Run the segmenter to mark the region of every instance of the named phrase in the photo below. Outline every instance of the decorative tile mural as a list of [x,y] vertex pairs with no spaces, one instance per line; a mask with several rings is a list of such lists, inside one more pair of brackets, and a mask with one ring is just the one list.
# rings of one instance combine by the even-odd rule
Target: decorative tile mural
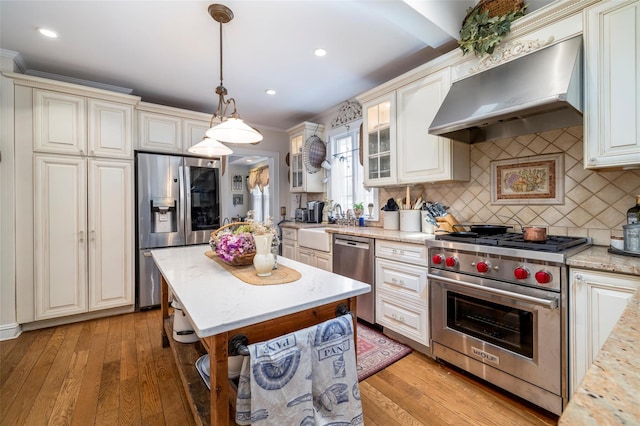
[[[412,199],[421,196],[432,202],[438,201],[450,207],[449,211],[462,223],[513,224],[518,229],[515,221],[509,218],[514,217],[524,225],[548,226],[550,235],[590,236],[597,245],[608,245],[610,235],[622,235],[622,225],[626,223],[626,212],[635,202],[635,196],[640,193],[640,169],[621,171],[601,171],[585,170],[582,163],[583,155],[582,126],[470,145],[471,177],[469,182],[415,185],[411,189]],[[564,153],[564,205],[497,205],[491,203],[491,161],[504,160],[560,152]],[[405,188],[386,188],[381,190],[379,199],[383,205],[389,197],[395,198],[404,196]]]

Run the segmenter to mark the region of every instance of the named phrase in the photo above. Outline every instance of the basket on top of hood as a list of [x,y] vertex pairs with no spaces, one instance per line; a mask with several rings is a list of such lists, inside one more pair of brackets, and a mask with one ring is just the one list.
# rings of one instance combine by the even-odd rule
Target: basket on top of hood
[[576,36],[514,60],[454,82],[429,128],[429,133],[468,143],[482,142],[583,124],[582,36]]

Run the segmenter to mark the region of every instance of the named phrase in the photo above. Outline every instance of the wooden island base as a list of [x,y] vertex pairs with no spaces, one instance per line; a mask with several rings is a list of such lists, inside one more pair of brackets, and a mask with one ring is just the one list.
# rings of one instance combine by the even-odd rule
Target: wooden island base
[[[204,338],[197,343],[185,344],[172,340],[172,322],[169,314],[168,293],[168,286],[163,276],[161,276],[161,307],[164,327],[162,337],[163,347],[170,346],[188,399],[196,422],[203,425],[234,425],[231,407],[235,407],[236,394],[234,385],[228,378],[228,361],[229,341],[234,335],[241,334],[245,335],[250,343],[261,342],[317,324],[336,317],[336,312],[339,305],[345,305],[349,311],[356,314],[356,297],[348,298],[320,306]],[[195,366],[196,360],[207,352],[210,356],[211,392],[206,386]],[[354,342],[357,342],[356,329],[356,319],[354,314],[353,320]]]

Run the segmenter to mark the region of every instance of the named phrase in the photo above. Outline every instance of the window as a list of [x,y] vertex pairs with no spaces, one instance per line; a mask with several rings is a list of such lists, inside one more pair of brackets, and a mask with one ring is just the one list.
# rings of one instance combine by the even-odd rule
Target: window
[[[353,204],[362,202],[364,206],[364,219],[377,221],[379,216],[378,209],[378,190],[374,188],[365,188],[363,184],[364,180],[364,170],[359,161],[359,122],[349,126],[356,129],[340,133],[335,133],[329,136],[329,151],[331,162],[330,182],[329,186],[328,197],[334,204],[339,204],[344,214],[349,209],[353,209]],[[373,206],[370,217],[368,206],[371,202]]]

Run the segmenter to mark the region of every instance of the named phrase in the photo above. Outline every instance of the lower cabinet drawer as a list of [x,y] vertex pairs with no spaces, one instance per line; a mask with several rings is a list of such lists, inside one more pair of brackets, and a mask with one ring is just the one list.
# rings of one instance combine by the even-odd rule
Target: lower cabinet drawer
[[384,292],[379,291],[376,296],[376,322],[381,325],[390,329],[425,346],[429,346],[429,326],[428,311],[426,306],[422,307],[406,301],[398,299]]
[[425,306],[427,302],[427,268],[377,258],[376,261],[376,290],[385,291],[393,295]]

